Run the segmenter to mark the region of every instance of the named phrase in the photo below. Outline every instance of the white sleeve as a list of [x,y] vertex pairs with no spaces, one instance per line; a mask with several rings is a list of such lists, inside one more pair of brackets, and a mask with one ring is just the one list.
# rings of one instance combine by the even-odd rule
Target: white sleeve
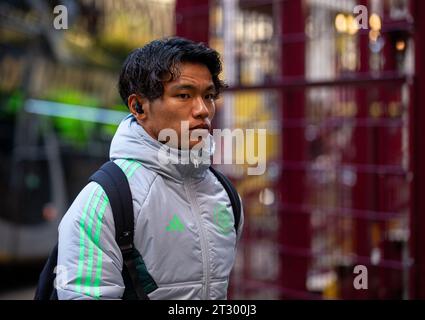
[[59,228],[58,262],[57,275],[55,283],[59,300],[82,299],[120,299],[125,289],[121,273],[122,267],[122,258],[120,250],[115,240],[115,229],[111,207],[104,191],[98,183],[91,182],[82,190],[68,210],[61,222]]

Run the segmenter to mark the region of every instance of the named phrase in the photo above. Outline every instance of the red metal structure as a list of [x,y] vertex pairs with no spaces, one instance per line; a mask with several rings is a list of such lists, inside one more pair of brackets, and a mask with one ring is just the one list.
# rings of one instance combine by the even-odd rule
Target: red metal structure
[[425,104],[424,98],[425,82],[425,62],[423,58],[425,54],[425,45],[422,39],[425,33],[425,2],[416,0],[412,5],[412,10],[415,14],[415,31],[414,35],[416,60],[415,61],[415,80],[413,86],[413,97],[411,106],[412,110],[410,117],[412,125],[411,134],[411,144],[413,153],[411,167],[414,173],[412,188],[412,207],[411,232],[412,238],[411,242],[412,254],[414,261],[412,275],[410,279],[412,297],[423,299],[425,298],[425,256],[423,246],[425,243],[425,235],[423,231],[425,226],[425,200],[423,196],[423,192],[425,185],[425,169],[423,165],[425,158],[425,141],[422,137],[421,123],[425,118],[425,111],[423,107]]
[[[279,163],[278,178],[274,180],[233,177],[245,203],[246,222],[243,240],[234,274],[232,297],[244,298],[317,299],[425,299],[425,234],[425,199],[421,195],[425,182],[425,143],[421,135],[421,120],[425,120],[423,96],[425,89],[425,48],[422,39],[425,35],[425,3],[419,0],[401,1],[303,1],[241,0],[233,2],[236,8],[234,40],[244,31],[238,28],[239,20],[251,27],[249,19],[258,19],[258,36],[266,34],[268,17],[272,22],[273,34],[269,41],[247,43],[243,41],[235,52],[237,78],[228,91],[228,95],[234,97],[235,119],[241,107],[236,101],[245,94],[268,102],[264,96],[276,96],[274,108],[280,111],[279,134],[280,157],[270,159]],[[214,28],[223,21],[223,1],[203,0],[180,0],[176,6],[177,35],[211,43],[225,49],[227,44],[216,40],[229,31],[227,24],[214,34]],[[262,49],[272,43],[277,45],[275,65],[278,74],[268,73],[259,81],[248,83],[245,68],[250,60],[243,57],[244,45]],[[352,29],[354,5],[362,5],[368,8],[368,29]],[[367,266],[368,289],[356,289],[354,268],[358,265]],[[264,204],[264,195],[274,191],[275,205]],[[260,118],[263,110],[261,104],[253,114]],[[258,253],[259,248],[272,255]],[[277,220],[278,228],[269,227]]]

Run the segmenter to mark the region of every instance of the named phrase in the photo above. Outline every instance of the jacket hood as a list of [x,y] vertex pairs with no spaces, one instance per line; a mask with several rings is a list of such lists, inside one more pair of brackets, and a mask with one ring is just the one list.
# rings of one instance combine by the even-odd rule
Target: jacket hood
[[150,136],[141,125],[139,125],[133,115],[128,115],[120,124],[112,140],[110,150],[110,158],[112,161],[118,159],[131,159],[140,161],[144,166],[161,175],[176,181],[182,181],[187,178],[203,178],[210,165],[210,159],[214,151],[214,140],[210,134],[205,142],[205,147],[201,150],[181,150],[173,148],[161,143]]

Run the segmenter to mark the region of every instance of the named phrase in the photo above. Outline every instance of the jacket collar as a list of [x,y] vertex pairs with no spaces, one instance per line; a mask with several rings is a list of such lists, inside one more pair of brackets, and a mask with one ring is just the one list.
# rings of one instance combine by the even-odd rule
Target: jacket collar
[[161,143],[150,136],[141,125],[138,124],[134,116],[130,115],[121,122],[111,143],[110,154],[110,159],[113,160],[121,158],[138,160],[146,167],[159,174],[173,180],[180,182],[189,178],[201,179],[205,177],[207,170],[210,165],[209,160],[214,151],[214,142],[211,134],[206,141],[208,148],[202,148],[204,154],[191,150],[181,150],[169,147]]

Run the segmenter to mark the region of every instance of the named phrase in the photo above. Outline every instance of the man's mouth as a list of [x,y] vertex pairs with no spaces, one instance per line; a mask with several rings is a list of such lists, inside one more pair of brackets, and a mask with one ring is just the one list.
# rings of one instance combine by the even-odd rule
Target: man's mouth
[[201,124],[190,128],[189,130],[204,129],[210,131],[210,126],[207,124]]

